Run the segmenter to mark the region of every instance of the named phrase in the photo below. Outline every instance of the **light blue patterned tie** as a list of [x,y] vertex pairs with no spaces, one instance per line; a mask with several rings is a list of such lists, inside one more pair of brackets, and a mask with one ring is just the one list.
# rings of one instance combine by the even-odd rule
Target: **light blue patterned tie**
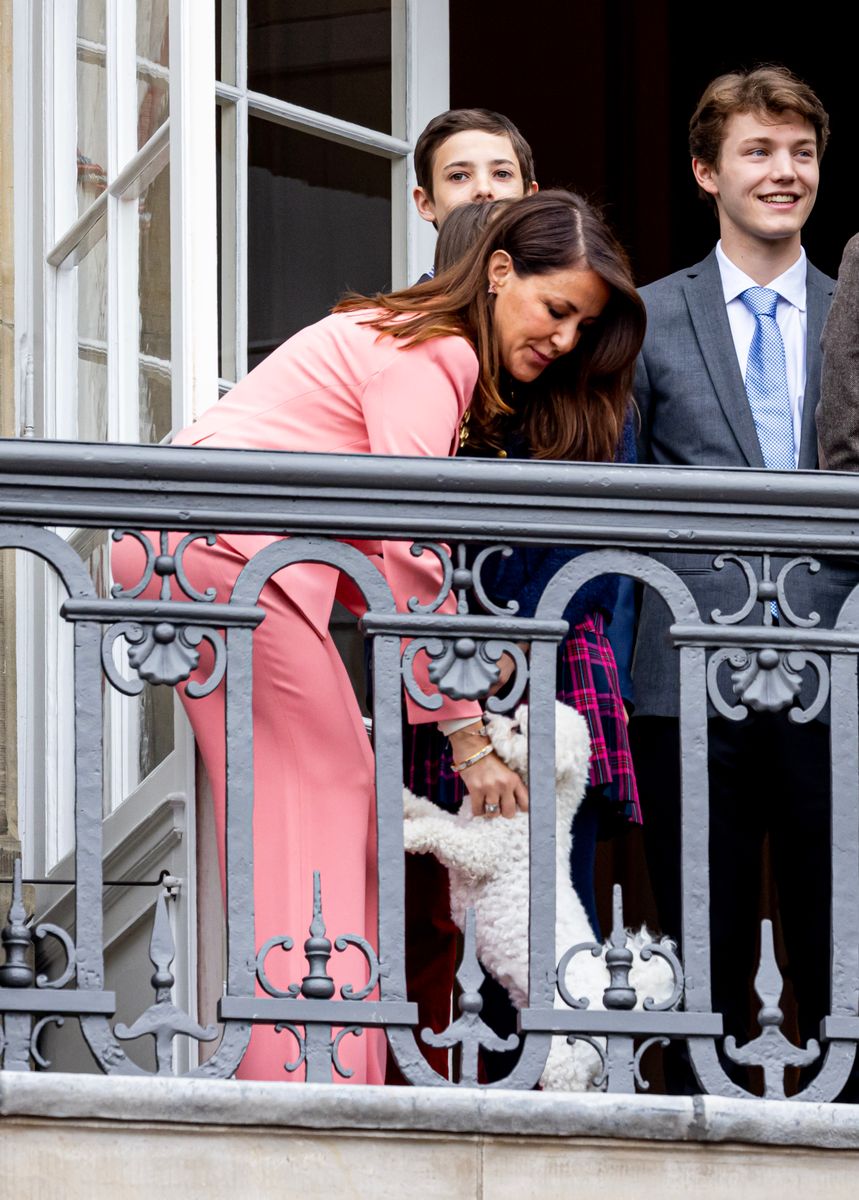
[[753,287],[743,292],[740,298],[756,318],[756,326],[749,350],[745,380],[745,385],[765,465],[770,469],[795,469],[794,433],[784,343],[775,316],[779,293],[769,288]]
[[[784,342],[775,317],[779,295],[775,290],[761,287],[752,287],[743,292],[740,297],[757,321],[748,356],[745,385],[765,465],[769,469],[795,469],[793,421],[788,383]],[[770,613],[778,621],[779,613],[776,601],[770,601]]]

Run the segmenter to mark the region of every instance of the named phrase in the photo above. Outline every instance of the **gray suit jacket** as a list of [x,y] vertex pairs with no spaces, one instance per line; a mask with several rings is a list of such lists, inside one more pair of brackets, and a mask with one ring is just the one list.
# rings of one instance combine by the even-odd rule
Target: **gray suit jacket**
[[[715,251],[702,262],[641,289],[647,309],[648,328],[636,372],[635,394],[642,421],[639,461],[667,465],[764,468],[764,463],[733,342]],[[678,716],[679,692],[679,655],[668,640],[669,611],[656,593],[647,588],[643,599],[633,670],[637,715]],[[715,608],[726,614],[739,611],[749,595],[743,571],[731,562],[718,571],[712,566],[714,554],[666,553],[657,555],[689,585],[705,622]],[[819,341],[835,283],[809,264],[807,279],[807,370],[799,461],[800,469],[817,468],[815,413],[819,397],[820,360]],[[800,566],[792,571],[787,582],[787,596],[798,616],[819,610],[823,626],[831,624],[856,575],[851,569],[829,564],[815,577]],[[761,605],[756,603],[746,623],[761,623]],[[750,559],[760,579],[761,560]],[[773,576],[786,560],[773,560]]]
[[823,360],[820,404],[816,413],[822,455],[827,467],[834,470],[859,471],[859,234],[847,242],[840,267],[836,292],[824,329],[822,342]]

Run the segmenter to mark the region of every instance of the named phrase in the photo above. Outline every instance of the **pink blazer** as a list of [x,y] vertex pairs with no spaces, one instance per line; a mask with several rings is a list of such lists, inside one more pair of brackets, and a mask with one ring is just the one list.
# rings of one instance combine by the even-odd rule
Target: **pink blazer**
[[[335,313],[291,337],[191,426],[176,435],[173,444],[253,449],[443,457],[456,453],[459,426],[471,400],[479,371],[475,351],[465,338],[452,336],[436,338],[411,348],[364,325],[368,312]],[[425,602],[437,594],[442,574],[428,553],[416,559],[405,542],[360,542],[359,548],[378,562],[401,610],[413,594]],[[278,573],[272,580],[288,595],[320,637],[326,637],[339,574],[335,569],[316,564],[300,564]],[[224,534],[221,538],[248,560],[264,546],[279,540],[273,535]],[[412,719],[437,720],[480,712],[474,703],[448,701],[432,714],[413,708]]]

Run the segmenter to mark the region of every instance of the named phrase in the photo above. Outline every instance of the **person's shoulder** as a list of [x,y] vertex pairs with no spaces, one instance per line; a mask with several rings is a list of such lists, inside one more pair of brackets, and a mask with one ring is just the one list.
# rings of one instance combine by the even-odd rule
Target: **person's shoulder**
[[844,248],[839,275],[844,268],[852,266],[859,261],[859,233],[857,233],[847,242]]
[[302,327],[294,333],[282,344],[281,349],[289,347],[291,351],[298,349],[302,346],[316,341],[322,342],[356,334],[361,337],[360,332],[364,323],[373,319],[374,310],[363,309],[359,310],[337,311],[329,314],[317,321]]
[[425,361],[429,361],[461,390],[470,395],[476,385],[479,372],[479,360],[475,349],[470,340],[463,335],[452,334],[445,336],[437,336],[415,345],[414,349],[422,351]]
[[375,370],[379,372],[395,371],[417,376],[423,373],[428,380],[439,375],[446,377],[457,390],[470,395],[476,384],[479,371],[479,363],[476,351],[470,341],[462,334],[439,335],[415,341],[405,337],[396,337],[389,333],[374,330],[375,338],[374,350],[377,356]]
[[667,301],[680,296],[688,284],[706,276],[714,270],[718,271],[718,267],[713,250],[705,259],[694,265],[674,272],[644,286],[639,289],[642,298],[647,305],[653,302]]
[[364,308],[335,312],[301,332],[315,337],[343,339],[372,346],[374,351],[385,358],[382,367],[400,362],[400,355],[405,355],[409,363],[416,365],[421,361],[434,363],[460,375],[476,377],[479,367],[477,353],[471,341],[464,334],[452,332],[414,341],[407,336],[398,337],[390,332],[378,328],[377,322],[390,320],[394,323],[407,320],[413,313],[393,314],[382,308]]
[[[843,251],[838,273],[837,282],[819,272],[817,274],[829,287],[834,288],[838,283],[843,286],[854,287],[859,283],[859,234],[855,234],[846,244]],[[811,277],[812,267],[809,263],[809,277]]]
[[806,286],[812,288],[818,288],[830,296],[833,294],[836,286],[836,280],[824,273],[808,260],[806,271]]
[[472,343],[464,334],[451,333],[437,335],[417,341],[400,340],[397,348],[403,352],[453,369],[477,373],[479,363],[476,351]]

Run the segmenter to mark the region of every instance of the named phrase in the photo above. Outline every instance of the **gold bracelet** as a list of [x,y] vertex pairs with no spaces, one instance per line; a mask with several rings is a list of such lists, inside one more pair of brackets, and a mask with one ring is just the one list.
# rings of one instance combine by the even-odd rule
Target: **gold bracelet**
[[451,764],[451,771],[458,773],[467,768],[473,765],[490,754],[494,752],[494,746],[490,744],[469,757],[458,764]]

